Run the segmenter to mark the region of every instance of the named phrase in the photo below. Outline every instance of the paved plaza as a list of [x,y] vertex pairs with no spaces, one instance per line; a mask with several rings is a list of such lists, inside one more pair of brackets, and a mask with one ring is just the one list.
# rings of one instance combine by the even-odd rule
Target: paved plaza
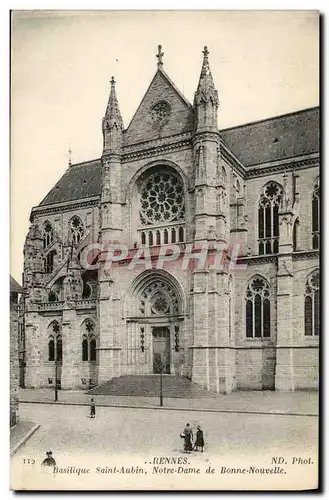
[[194,452],[188,456],[192,463],[197,460],[205,465],[221,457],[231,457],[235,464],[237,458],[244,461],[260,459],[269,466],[273,456],[290,456],[312,457],[316,463],[318,418],[314,416],[230,414],[201,411],[190,411],[128,408],[96,407],[96,419],[90,419],[88,406],[80,406],[20,403],[20,418],[38,423],[40,427],[20,450],[16,454],[13,461],[16,467],[26,458],[34,459],[37,468],[45,457],[46,451],[51,450],[58,466],[74,465],[78,458],[86,463],[109,463],[119,456],[126,460],[138,460],[138,465],[148,463],[158,456],[186,456],[183,452],[183,441],[180,437],[180,433],[188,421],[194,430],[200,424],[204,430],[206,444],[204,454]]
[[[289,393],[274,391],[237,391],[227,395],[208,393],[207,397],[189,398],[164,396],[164,405],[165,409],[204,410],[232,413],[273,414],[318,415],[318,393],[314,391],[304,391]],[[25,389],[19,388],[19,402],[30,403],[45,403],[81,405],[88,405],[92,396],[95,400],[96,404],[102,406],[116,407],[159,408],[159,396],[128,396],[88,394],[82,391],[66,390],[58,390],[58,402],[54,403],[54,389]]]

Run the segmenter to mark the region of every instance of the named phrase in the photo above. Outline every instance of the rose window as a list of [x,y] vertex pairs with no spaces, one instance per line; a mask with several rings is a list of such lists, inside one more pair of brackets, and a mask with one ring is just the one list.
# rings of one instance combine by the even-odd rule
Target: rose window
[[179,306],[178,299],[175,292],[171,286],[163,281],[154,281],[145,288],[139,299],[139,312],[143,315],[158,315],[179,314]]
[[169,117],[171,113],[171,109],[170,105],[166,102],[165,101],[161,101],[156,104],[151,110],[151,114],[152,120],[156,125],[163,125],[167,122]]
[[166,314],[168,311],[169,307],[169,303],[166,297],[162,294],[158,294],[153,298],[153,302],[151,308],[153,313],[156,314]]
[[141,205],[140,214],[142,224],[147,225],[173,221],[182,219],[184,215],[184,193],[182,181],[177,175],[165,173],[155,173],[148,178],[143,186],[141,194]]

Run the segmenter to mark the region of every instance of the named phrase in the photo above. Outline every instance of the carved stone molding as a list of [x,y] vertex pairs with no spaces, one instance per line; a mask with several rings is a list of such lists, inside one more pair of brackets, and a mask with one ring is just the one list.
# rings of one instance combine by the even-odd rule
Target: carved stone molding
[[30,217],[30,221],[33,222],[34,217],[37,216],[47,215],[51,213],[59,213],[76,210],[82,208],[90,207],[99,205],[100,196],[92,199],[87,199],[84,201],[80,201],[76,203],[72,203],[68,202],[65,204],[61,203],[60,205],[51,205],[45,206],[33,207]]

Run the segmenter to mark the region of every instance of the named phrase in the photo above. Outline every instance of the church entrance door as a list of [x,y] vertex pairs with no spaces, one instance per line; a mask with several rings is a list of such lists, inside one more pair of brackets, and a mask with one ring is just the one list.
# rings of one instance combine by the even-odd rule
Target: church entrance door
[[162,368],[162,373],[170,374],[170,332],[169,328],[165,326],[159,327],[153,327],[152,331],[153,335],[153,373],[160,373]]

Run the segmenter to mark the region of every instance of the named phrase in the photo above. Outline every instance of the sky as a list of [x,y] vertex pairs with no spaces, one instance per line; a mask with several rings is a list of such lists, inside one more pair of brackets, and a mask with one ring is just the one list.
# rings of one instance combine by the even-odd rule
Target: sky
[[225,128],[318,105],[319,101],[319,74],[318,19],[316,11],[234,11],[13,11],[11,35],[11,273],[20,283],[23,260],[23,246],[28,228],[31,208],[39,204],[68,167],[68,149],[72,148],[72,161],[76,163],[100,157],[102,150],[101,122],[107,104],[111,75],[115,77],[119,103],[125,126],[127,127],[157,69],[155,57],[158,45],[162,44],[164,69],[191,103],[196,89],[201,68],[203,46],[208,45],[211,70],[220,97],[219,128]]

